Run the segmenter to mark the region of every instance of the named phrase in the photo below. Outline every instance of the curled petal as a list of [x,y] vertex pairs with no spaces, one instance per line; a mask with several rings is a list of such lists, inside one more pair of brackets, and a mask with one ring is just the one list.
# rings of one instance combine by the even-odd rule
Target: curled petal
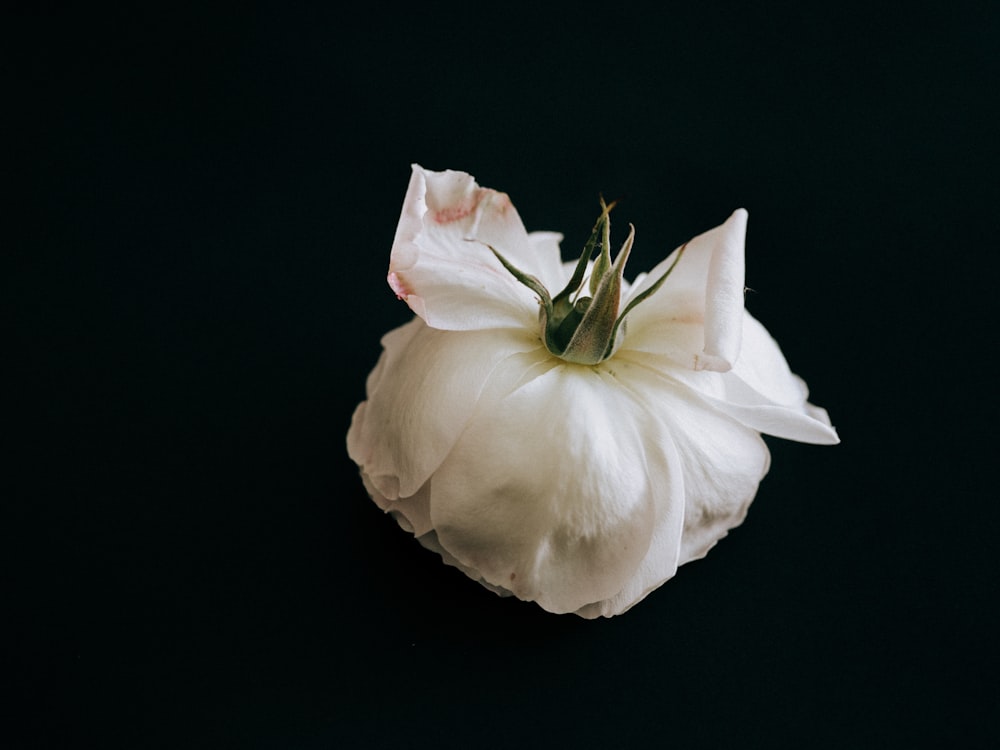
[[551,249],[545,236],[531,241],[518,214],[506,194],[479,187],[469,174],[453,171],[433,172],[414,165],[391,252],[388,279],[390,286],[430,327],[453,330],[472,330],[502,327],[528,327],[536,325],[537,305],[535,297],[503,268],[488,246],[494,247],[513,263],[528,273],[535,273],[538,262],[535,252],[541,246],[548,265]]
[[840,441],[825,411],[807,402],[808,391],[803,380],[792,373],[777,344],[763,326],[748,313],[744,312],[741,353],[731,371],[724,373],[703,371],[699,372],[673,366],[670,356],[633,350],[620,352],[618,357],[641,364],[690,390],[692,397],[700,400],[718,412],[725,414],[751,429],[777,437],[815,444],[834,444]]
[[744,423],[762,432],[779,437],[808,443],[829,445],[839,443],[839,438],[826,411],[808,402],[808,389],[804,381],[791,371],[777,343],[761,323],[746,312],[744,319],[742,352],[732,371],[725,374],[725,401],[729,404],[741,404],[757,413],[752,419],[748,413],[741,420],[733,410],[732,415]]
[[542,349],[537,335],[531,332],[512,330],[443,332],[429,327],[418,317],[389,333],[382,340],[384,350],[367,383],[367,400],[356,409],[347,437],[349,455],[363,470],[372,486],[387,500],[409,497],[420,489],[451,449],[474,410],[483,387],[498,364],[516,353]]
[[[657,292],[634,309],[628,320],[628,348],[667,354],[685,367],[695,370],[727,371],[732,367],[740,353],[744,302],[744,247],[747,212],[738,208],[725,223],[690,240],[684,247],[684,256]],[[679,248],[633,286],[630,297],[639,296],[665,274],[681,250]]]
[[805,402],[808,397],[808,390],[804,381],[792,372],[778,344],[762,324],[746,311],[743,321],[743,347],[741,355],[734,365],[731,374],[764,398],[774,403],[797,408]]
[[655,420],[605,372],[595,368],[556,364],[498,400],[484,399],[458,443],[432,478],[431,516],[441,546],[468,568],[474,569],[487,581],[554,612],[572,612],[621,592],[647,553],[657,517],[657,497],[665,491],[663,478],[647,462],[648,425],[655,427]]

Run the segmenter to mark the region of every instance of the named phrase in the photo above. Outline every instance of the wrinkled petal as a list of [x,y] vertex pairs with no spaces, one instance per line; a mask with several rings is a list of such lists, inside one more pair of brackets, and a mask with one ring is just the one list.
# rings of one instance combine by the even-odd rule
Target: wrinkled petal
[[368,400],[356,409],[348,435],[348,454],[366,473],[372,485],[388,500],[411,496],[420,489],[451,449],[474,410],[482,389],[494,368],[505,359],[517,353],[543,349],[535,332],[511,330],[443,332],[429,327],[417,318],[385,335],[382,342],[384,350],[367,383]]
[[[536,296],[504,269],[487,245],[492,246],[523,271],[532,275],[551,264],[551,235],[530,239],[517,212],[506,194],[478,186],[469,174],[453,171],[433,172],[414,165],[391,252],[388,280],[391,287],[430,327],[451,330],[477,330],[502,327],[531,327],[536,325],[538,310]],[[543,255],[541,263],[535,253],[540,248]]]
[[[725,223],[694,238],[686,244],[683,257],[657,292],[637,306],[627,319],[628,348],[669,355],[684,367],[696,370],[728,371],[740,353],[744,304],[744,251],[747,211],[738,208]],[[633,285],[630,297],[639,296],[666,273],[679,253],[679,249]]]
[[433,476],[431,516],[440,544],[464,565],[476,570],[485,580],[553,612],[571,612],[620,592],[647,554],[657,516],[658,497],[669,493],[659,467],[647,464],[647,441],[657,422],[606,372],[598,369],[558,363],[497,401],[484,400],[453,450]]

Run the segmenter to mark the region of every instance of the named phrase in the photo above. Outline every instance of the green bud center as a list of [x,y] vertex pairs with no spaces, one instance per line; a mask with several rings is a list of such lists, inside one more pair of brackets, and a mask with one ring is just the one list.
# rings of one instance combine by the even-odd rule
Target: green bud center
[[[665,273],[652,285],[629,301],[624,310],[620,310],[624,268],[634,241],[635,230],[630,225],[630,232],[613,263],[610,254],[610,212],[615,203],[607,204],[601,199],[602,211],[586,243],[571,278],[565,288],[553,297],[538,279],[517,269],[495,248],[489,247],[501,263],[516,279],[534,292],[539,297],[541,336],[549,352],[566,361],[589,365],[596,364],[612,356],[624,338],[626,316],[634,307],[657,291],[673,269],[683,253],[683,247]],[[595,249],[599,253],[591,265]]]

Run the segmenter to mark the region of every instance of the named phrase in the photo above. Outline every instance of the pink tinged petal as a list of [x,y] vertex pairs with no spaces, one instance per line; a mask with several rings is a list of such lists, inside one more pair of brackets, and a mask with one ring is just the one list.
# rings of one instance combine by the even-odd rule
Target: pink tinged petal
[[410,497],[420,489],[451,449],[474,410],[481,391],[495,368],[506,359],[520,352],[545,351],[534,333],[512,330],[444,332],[427,327],[418,317],[409,323],[388,333],[382,340],[384,350],[368,382],[367,399],[356,410],[347,438],[349,456],[364,470],[371,485],[387,500]]
[[[680,261],[658,291],[637,306],[627,319],[626,346],[630,349],[666,354],[685,367],[695,370],[727,371],[732,367],[740,353],[744,299],[744,245],[748,212],[738,208],[725,223],[694,238],[687,243]],[[630,297],[639,295],[661,278],[677,257],[678,250],[633,285]]]
[[491,245],[526,273],[534,273],[538,259],[534,251],[539,243],[530,241],[519,216],[506,194],[479,187],[470,175],[456,171],[433,172],[414,165],[391,252],[388,281],[392,289],[431,327],[452,330],[473,330],[502,327],[537,327],[538,306],[535,296],[506,271],[487,246]]
[[647,463],[644,426],[651,418],[608,374],[593,368],[562,364],[551,367],[506,396],[495,400],[484,398],[464,434],[434,476],[430,511],[440,545],[464,565],[477,571],[488,583],[508,589],[521,599],[533,600],[549,611],[565,614],[620,593],[647,554],[657,518],[657,499],[663,477],[653,476]]

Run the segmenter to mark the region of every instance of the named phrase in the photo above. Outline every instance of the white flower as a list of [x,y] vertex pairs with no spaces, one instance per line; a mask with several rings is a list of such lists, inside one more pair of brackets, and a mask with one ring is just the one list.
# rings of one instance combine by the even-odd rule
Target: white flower
[[740,524],[770,463],[761,433],[811,443],[839,442],[825,411],[808,403],[805,383],[791,372],[775,341],[744,308],[744,240],[747,212],[739,209],[722,225],[692,239],[649,273],[629,284],[621,277],[632,234],[612,264],[609,251],[609,207],[602,212],[580,263],[561,263],[558,233],[527,233],[507,195],[478,186],[465,172],[428,172],[415,164],[391,253],[388,283],[417,317],[383,337],[384,351],[367,381],[367,400],[357,407],[347,437],[348,450],[375,502],[424,545],[494,591],[533,601],[549,611],[591,617],[619,615],[674,575],[678,566],[703,556],[730,529]]

